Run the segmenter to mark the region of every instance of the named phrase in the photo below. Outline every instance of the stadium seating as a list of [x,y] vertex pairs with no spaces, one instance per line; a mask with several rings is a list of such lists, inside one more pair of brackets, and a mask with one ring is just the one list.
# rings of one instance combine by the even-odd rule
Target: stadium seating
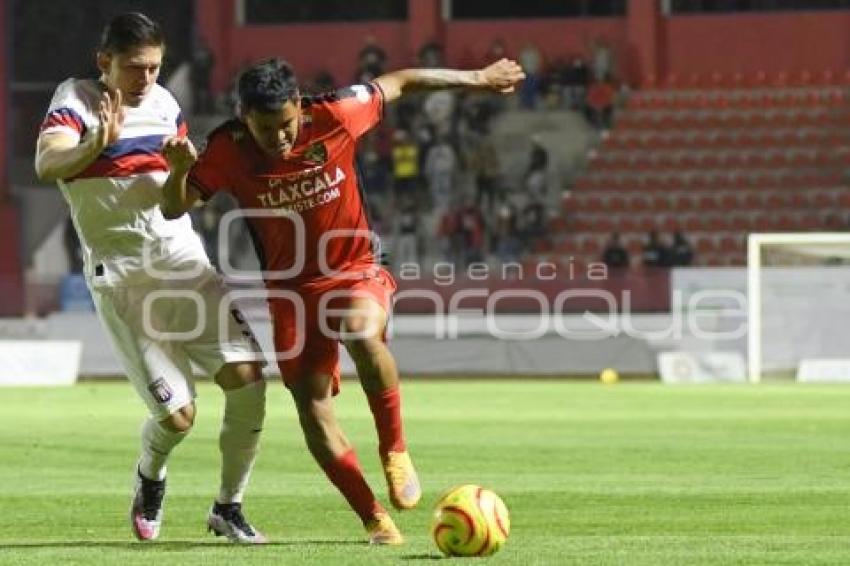
[[[662,87],[634,92],[616,118],[615,126],[588,155],[586,171],[575,180],[569,212],[552,227],[559,242],[557,250],[573,249],[586,262],[613,230],[619,231],[630,250],[640,252],[640,242],[650,228],[665,233],[683,229],[696,251],[696,265],[740,265],[745,263],[745,233],[753,231],[806,231],[845,228],[850,197],[844,173],[850,166],[850,95],[842,80],[831,73],[803,71],[772,76],[763,73],[680,77],[672,75],[660,81]],[[569,239],[582,244],[568,247]]]

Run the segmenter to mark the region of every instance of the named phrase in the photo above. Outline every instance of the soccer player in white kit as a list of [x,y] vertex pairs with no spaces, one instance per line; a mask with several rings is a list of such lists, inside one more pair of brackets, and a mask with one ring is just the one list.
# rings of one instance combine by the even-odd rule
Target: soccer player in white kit
[[58,86],[40,131],[35,166],[41,180],[56,180],[67,202],[83,248],[86,279],[100,317],[131,382],[151,412],[142,429],[142,447],[130,515],[132,530],[139,540],[153,540],[159,535],[168,455],[191,429],[195,414],[191,361],[207,372],[224,391],[225,406],[219,442],[222,458],[221,488],[208,516],[208,529],[237,543],[263,543],[266,538],[249,524],[242,513],[241,502],[256,455],[265,411],[265,389],[255,340],[238,311],[225,303],[225,291],[186,215],[178,221],[165,221],[160,211],[163,184],[186,175],[196,157],[179,106],[167,90],[156,84],[165,46],[159,26],[141,13],[128,13],[116,17],[105,27],[96,60],[101,73],[100,79],[69,79]]

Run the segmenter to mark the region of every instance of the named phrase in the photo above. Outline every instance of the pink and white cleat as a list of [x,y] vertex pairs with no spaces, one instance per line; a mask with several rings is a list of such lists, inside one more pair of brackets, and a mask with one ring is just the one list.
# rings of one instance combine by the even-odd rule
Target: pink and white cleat
[[135,489],[130,511],[130,521],[133,532],[137,539],[141,541],[155,540],[159,535],[163,515],[162,504],[165,492],[165,480],[159,481],[147,479],[137,470],[137,477]]

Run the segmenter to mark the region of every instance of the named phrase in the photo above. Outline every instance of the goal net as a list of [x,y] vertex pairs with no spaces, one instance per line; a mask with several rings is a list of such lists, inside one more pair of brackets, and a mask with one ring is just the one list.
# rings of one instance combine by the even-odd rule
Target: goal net
[[[833,379],[850,380],[850,233],[779,233],[775,234],[750,234],[748,238],[747,286],[749,315],[748,350],[749,379],[754,382],[772,378]],[[814,374],[827,376],[808,378],[804,377]]]

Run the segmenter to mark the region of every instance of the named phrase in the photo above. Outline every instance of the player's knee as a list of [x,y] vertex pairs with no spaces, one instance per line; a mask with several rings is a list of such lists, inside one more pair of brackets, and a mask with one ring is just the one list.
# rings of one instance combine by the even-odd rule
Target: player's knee
[[224,388],[225,403],[224,422],[230,425],[254,430],[258,430],[262,428],[265,416],[266,394],[266,384],[264,379],[245,384],[241,387],[232,389]]
[[300,421],[303,429],[317,429],[324,428],[328,422],[333,421],[333,409],[329,400],[323,399],[308,398],[295,396],[295,402]]
[[241,363],[233,363],[225,364],[215,376],[216,383],[224,390],[231,390],[238,389],[255,382],[263,381],[262,371],[258,363],[246,362]]
[[340,328],[342,336],[343,343],[367,340],[379,339],[383,332],[386,325],[384,313],[376,306],[372,307],[370,302],[370,309],[367,313],[363,314],[346,316],[341,322]]
[[374,336],[362,338],[352,339],[344,341],[344,345],[351,356],[356,363],[364,362],[373,358],[380,350],[383,344],[382,340],[377,337]]
[[183,407],[160,422],[161,425],[172,432],[181,433],[185,433],[190,431],[193,425],[195,416],[195,408],[193,404],[190,404]]

